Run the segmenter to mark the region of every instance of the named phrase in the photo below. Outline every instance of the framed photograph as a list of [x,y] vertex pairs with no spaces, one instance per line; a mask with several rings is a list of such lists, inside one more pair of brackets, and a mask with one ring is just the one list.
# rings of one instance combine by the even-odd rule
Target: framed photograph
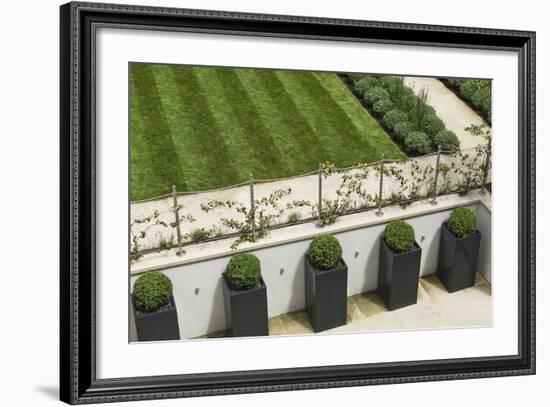
[[60,285],[61,345],[61,400],[75,404],[531,374],[535,374],[535,33],[504,30],[73,2],[61,6],[61,255]]

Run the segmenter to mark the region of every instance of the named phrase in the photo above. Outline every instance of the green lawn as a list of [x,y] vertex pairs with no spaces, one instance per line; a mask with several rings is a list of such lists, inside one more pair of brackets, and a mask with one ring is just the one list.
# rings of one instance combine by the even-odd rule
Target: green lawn
[[387,159],[403,157],[402,153],[378,124],[359,103],[335,74],[265,70],[174,66],[143,64],[132,64],[130,68],[131,199],[137,200],[169,193],[174,183],[179,191],[196,191],[226,186],[246,181],[250,172],[257,179],[270,179],[302,174],[316,169],[321,161],[330,161],[339,167],[377,160],[382,152]]

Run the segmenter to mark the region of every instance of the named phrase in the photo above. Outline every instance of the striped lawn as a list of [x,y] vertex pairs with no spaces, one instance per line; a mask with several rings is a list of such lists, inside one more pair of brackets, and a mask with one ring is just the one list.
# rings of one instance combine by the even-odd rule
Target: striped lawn
[[143,199],[169,193],[174,183],[179,191],[196,191],[232,185],[246,181],[251,172],[256,179],[271,179],[297,175],[315,170],[321,161],[330,161],[341,167],[378,160],[382,152],[388,158],[403,157],[402,153],[378,124],[359,103],[335,74],[266,70],[131,64],[130,76],[131,200]]

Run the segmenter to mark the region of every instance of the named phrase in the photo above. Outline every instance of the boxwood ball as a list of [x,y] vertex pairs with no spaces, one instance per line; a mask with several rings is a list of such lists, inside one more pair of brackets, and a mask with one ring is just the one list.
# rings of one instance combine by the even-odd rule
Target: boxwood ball
[[449,230],[458,238],[463,238],[476,233],[477,229],[477,217],[474,211],[468,208],[455,208],[451,213],[448,223]]
[[232,256],[228,264],[225,275],[229,286],[234,290],[245,290],[257,287],[260,282],[261,274],[261,264],[259,259],[255,255],[248,253],[239,253]]
[[388,223],[385,229],[385,242],[394,252],[405,252],[411,250],[415,241],[415,235],[414,228],[406,222],[402,220],[395,220],[389,223]]
[[324,234],[326,235],[321,235],[314,238],[309,247],[309,254],[312,264],[322,270],[329,270],[335,268],[338,264],[342,256],[342,248],[338,240],[332,235]]
[[147,272],[138,277],[133,288],[133,294],[134,302],[138,310],[149,313],[154,312],[166,305],[169,304],[172,293],[172,282],[167,276],[160,272],[156,271],[150,271],[152,272]]

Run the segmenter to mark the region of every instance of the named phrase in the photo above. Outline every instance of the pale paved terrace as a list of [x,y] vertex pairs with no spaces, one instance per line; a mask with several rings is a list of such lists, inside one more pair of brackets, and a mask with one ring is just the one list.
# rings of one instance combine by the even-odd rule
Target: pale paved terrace
[[[475,286],[450,294],[446,290],[436,275],[428,276],[420,279],[417,304],[389,312],[380,297],[374,292],[364,293],[348,297],[348,313],[346,325],[322,332],[325,333],[341,333],[431,329],[475,327],[488,327],[492,325],[492,309],[491,286],[481,275],[477,273]],[[305,311],[296,311],[274,317],[269,320],[269,335],[294,335],[311,334],[313,331]],[[225,331],[218,331],[199,338],[220,338],[225,336]]]

